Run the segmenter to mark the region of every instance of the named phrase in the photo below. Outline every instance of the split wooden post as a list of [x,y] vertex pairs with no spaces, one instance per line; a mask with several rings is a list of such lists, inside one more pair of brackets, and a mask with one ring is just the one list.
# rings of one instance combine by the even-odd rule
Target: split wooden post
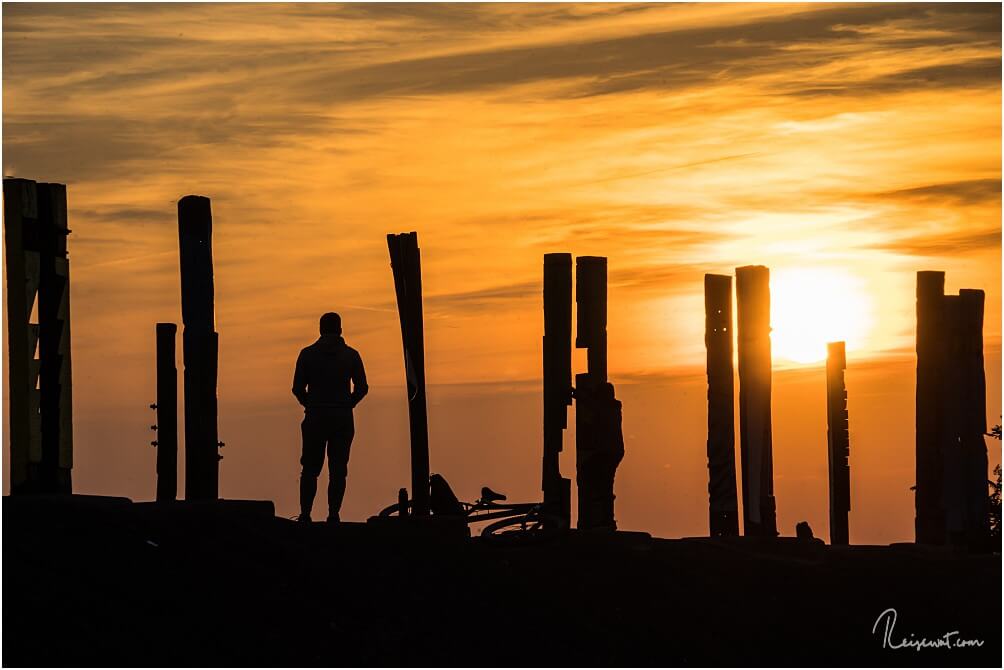
[[707,353],[708,405],[708,428],[707,449],[709,476],[709,525],[711,537],[734,536],[739,534],[735,462],[734,390],[732,307],[732,278],[726,275],[705,274],[705,341]]
[[744,266],[736,269],[738,328],[738,364],[740,383],[740,449],[742,468],[742,487],[745,535],[773,537],[777,535],[775,502],[773,488],[771,405],[771,364],[769,269],[763,266]]

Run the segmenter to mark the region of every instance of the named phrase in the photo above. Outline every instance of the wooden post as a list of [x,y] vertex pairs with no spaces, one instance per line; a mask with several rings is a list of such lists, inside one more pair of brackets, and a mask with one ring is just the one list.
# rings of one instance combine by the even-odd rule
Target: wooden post
[[[64,185],[4,178],[4,199],[10,398],[11,493],[17,495],[28,493],[70,493],[72,489],[72,392],[70,347],[69,264],[67,251],[66,190]],[[30,316],[36,304],[39,323],[30,323]]]
[[939,401],[942,420],[938,446],[942,457],[942,485],[945,517],[944,522],[945,534],[944,541],[959,545],[964,543],[965,523],[965,508],[963,484],[963,455],[960,439],[960,423],[963,389],[961,364],[961,298],[957,295],[945,295],[942,300],[941,333],[944,357],[939,386]]
[[734,397],[732,302],[732,281],[730,276],[705,274],[705,341],[707,353],[708,403],[708,430],[707,449],[709,476],[709,516],[710,536],[715,537],[738,535],[738,506],[736,488],[735,454]]
[[178,202],[183,334],[186,500],[218,500],[219,449],[217,419],[218,335],[215,331],[211,207],[209,198],[189,194]]
[[587,372],[575,376],[576,434],[576,479],[578,495],[578,529],[616,529],[614,510],[614,480],[616,467],[623,455],[620,403],[608,392],[607,371],[607,259],[603,257],[583,257],[576,260],[576,292],[577,314],[576,348],[587,348]]
[[940,544],[945,543],[944,470],[944,458],[941,446],[944,416],[941,388],[943,382],[945,347],[943,334],[944,272],[922,271],[917,273],[917,321],[916,340],[917,362],[916,389],[916,436],[915,535],[917,543]]
[[401,328],[408,398],[411,449],[412,511],[413,516],[429,516],[430,475],[427,410],[424,359],[424,337],[420,254],[416,232],[387,235]]
[[155,445],[157,449],[156,469],[157,477],[156,500],[160,502],[177,500],[177,457],[178,453],[177,430],[177,393],[176,338],[177,326],[173,323],[156,323],[156,334],[157,379],[156,424],[157,437]]
[[37,185],[41,268],[38,296],[39,323],[40,405],[42,461],[40,471],[43,490],[49,492],[70,493],[73,449],[72,430],[72,386],[70,344],[70,287],[67,239],[70,232],[67,226],[66,187],[61,184],[41,184]]
[[41,269],[37,192],[36,183],[30,180],[5,178],[3,182],[8,344],[10,470],[10,490],[13,495],[34,492],[38,487],[38,466],[42,459],[39,391],[37,387],[40,365],[36,353],[39,336],[39,324],[29,323],[39,288]]
[[831,545],[849,545],[848,514],[850,510],[849,433],[848,421],[847,400],[844,371],[846,367],[845,342],[832,342],[827,344],[827,395],[830,539]]
[[571,352],[572,290],[572,259],[569,253],[551,253],[544,256],[543,302],[544,308],[543,365],[543,439],[542,484],[544,504],[550,514],[560,517],[566,529],[570,524],[571,510],[571,480],[561,476],[559,457],[563,447],[563,433],[567,425],[567,408],[572,402]]
[[763,266],[744,266],[736,269],[737,308],[738,316],[738,363],[740,382],[740,444],[745,535],[766,536],[773,537],[777,535],[772,462],[770,307],[769,270]]
[[960,444],[962,452],[962,482],[965,510],[965,542],[971,550],[989,551],[988,459],[985,435],[987,430],[986,419],[986,383],[983,350],[983,328],[985,295],[982,290],[962,289],[960,293],[960,356],[961,379]]

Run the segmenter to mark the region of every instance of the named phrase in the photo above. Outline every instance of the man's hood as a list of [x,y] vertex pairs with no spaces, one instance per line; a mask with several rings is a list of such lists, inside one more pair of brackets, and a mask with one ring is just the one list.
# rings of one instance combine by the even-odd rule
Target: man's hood
[[323,335],[315,342],[315,346],[322,351],[338,351],[346,346],[344,338],[339,335]]

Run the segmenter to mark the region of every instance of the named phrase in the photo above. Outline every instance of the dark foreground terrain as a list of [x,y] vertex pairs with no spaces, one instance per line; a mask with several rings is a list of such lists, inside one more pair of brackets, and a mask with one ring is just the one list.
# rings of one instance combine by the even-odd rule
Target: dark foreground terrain
[[[272,516],[271,503],[225,502],[214,505],[135,505],[124,499],[75,496],[71,499],[3,499],[3,666],[114,665],[161,666],[182,665],[466,665],[932,665],[999,666],[1001,661],[1001,556],[967,556],[913,546],[834,548],[793,540],[657,540],[640,534],[594,535],[574,532],[558,540],[526,546],[465,539],[393,526],[302,526]],[[898,611],[892,641],[926,639],[983,640],[981,647],[938,649],[883,649],[883,626],[871,633],[877,617],[890,606]]]

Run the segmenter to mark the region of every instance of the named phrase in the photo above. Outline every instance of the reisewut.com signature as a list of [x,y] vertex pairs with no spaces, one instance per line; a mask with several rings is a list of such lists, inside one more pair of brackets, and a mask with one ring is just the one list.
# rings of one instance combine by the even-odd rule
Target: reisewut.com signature
[[954,649],[976,647],[983,647],[984,640],[959,638],[959,631],[948,631],[939,637],[931,638],[919,638],[911,634],[898,639],[894,638],[894,630],[897,618],[897,612],[895,608],[888,608],[881,613],[876,620],[872,630],[872,634],[881,634],[883,648],[894,649],[913,649],[918,651],[926,649]]

